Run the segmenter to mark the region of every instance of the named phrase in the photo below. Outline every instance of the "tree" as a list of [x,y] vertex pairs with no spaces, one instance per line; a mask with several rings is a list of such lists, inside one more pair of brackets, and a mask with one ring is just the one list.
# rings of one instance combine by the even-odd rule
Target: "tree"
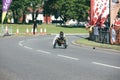
[[[13,1],[10,8],[12,10],[13,14],[13,16],[16,22],[18,22],[18,19],[21,17],[23,17],[23,23],[25,18],[24,15],[28,12],[27,8],[30,7],[34,10],[34,8],[35,10],[38,6],[39,8],[42,3],[42,0],[33,0],[35,1],[31,0],[21,0],[23,1],[19,0],[13,0]],[[22,5],[21,6],[21,4],[22,4]]]
[[2,11],[2,0],[0,0],[0,21],[1,23]]
[[88,12],[90,5],[90,0],[48,0],[44,6],[44,7],[45,12],[49,15],[51,14],[57,16],[55,15],[59,16],[57,15],[61,16],[61,18],[65,21],[69,20],[70,19],[75,19],[79,21],[87,20]]
[[[87,13],[90,6],[90,0],[21,0],[23,1],[19,0],[13,0],[12,5],[11,3],[10,9],[12,10],[13,14],[13,16],[16,22],[17,22],[19,17],[21,17],[27,13],[27,8],[30,7],[33,9],[33,15],[35,11],[36,12],[37,7],[38,7],[42,6],[42,2],[44,2],[44,7],[43,5],[44,10],[44,14],[47,15],[55,15],[56,19],[59,15],[63,20],[64,21],[66,21],[70,19],[75,19],[79,21],[81,21],[82,19],[82,21],[87,19],[88,14]],[[2,0],[0,1],[1,5],[0,3],[0,8],[2,8],[1,3],[2,5]],[[1,11],[0,13],[2,13]]]

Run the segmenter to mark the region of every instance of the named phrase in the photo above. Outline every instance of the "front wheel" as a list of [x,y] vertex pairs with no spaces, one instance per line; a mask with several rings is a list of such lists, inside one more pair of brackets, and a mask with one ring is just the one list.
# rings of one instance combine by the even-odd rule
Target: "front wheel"
[[53,48],[56,48],[56,41],[53,46]]
[[68,44],[64,43],[64,47],[66,50],[67,46],[67,45]]

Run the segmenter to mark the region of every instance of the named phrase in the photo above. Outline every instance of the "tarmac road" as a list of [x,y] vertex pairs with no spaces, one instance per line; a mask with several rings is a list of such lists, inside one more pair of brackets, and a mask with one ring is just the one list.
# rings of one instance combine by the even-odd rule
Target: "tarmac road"
[[0,38],[0,80],[120,80],[120,53],[109,50],[99,49],[98,48],[94,49],[93,49],[90,47],[77,46],[70,43],[73,41],[73,40],[81,38],[86,36],[67,36],[68,44],[68,48],[66,49],[61,48],[63,47],[58,47],[55,49],[53,49],[52,45],[53,35],[48,35],[47,36],[43,36],[23,37],[10,37]]

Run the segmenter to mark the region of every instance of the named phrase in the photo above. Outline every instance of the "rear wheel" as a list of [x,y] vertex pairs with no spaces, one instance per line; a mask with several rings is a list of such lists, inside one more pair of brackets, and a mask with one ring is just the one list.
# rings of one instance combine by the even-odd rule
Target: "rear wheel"
[[55,43],[54,42],[53,48],[56,48],[56,40]]
[[64,43],[64,47],[66,50],[67,46],[67,45],[68,44]]

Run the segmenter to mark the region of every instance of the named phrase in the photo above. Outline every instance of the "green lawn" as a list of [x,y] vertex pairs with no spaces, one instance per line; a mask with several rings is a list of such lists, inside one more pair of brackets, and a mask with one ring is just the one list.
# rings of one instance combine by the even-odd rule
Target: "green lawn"
[[[81,27],[77,28],[79,27],[75,28],[77,27],[67,27],[57,26],[53,24],[44,24],[40,25],[39,23],[37,30],[39,33],[42,27],[42,29],[45,29],[45,27],[48,34],[55,33],[59,33],[60,31],[64,31],[66,33],[87,33],[86,29],[84,28],[79,28]],[[17,29],[19,29],[19,33],[22,34],[26,33],[26,29],[28,28],[30,33],[33,26],[32,24],[26,25],[28,24],[7,24],[7,25],[10,30],[12,27],[12,33],[16,33],[17,31]],[[6,25],[6,24],[4,24],[4,29]],[[1,24],[0,26],[1,28]]]

